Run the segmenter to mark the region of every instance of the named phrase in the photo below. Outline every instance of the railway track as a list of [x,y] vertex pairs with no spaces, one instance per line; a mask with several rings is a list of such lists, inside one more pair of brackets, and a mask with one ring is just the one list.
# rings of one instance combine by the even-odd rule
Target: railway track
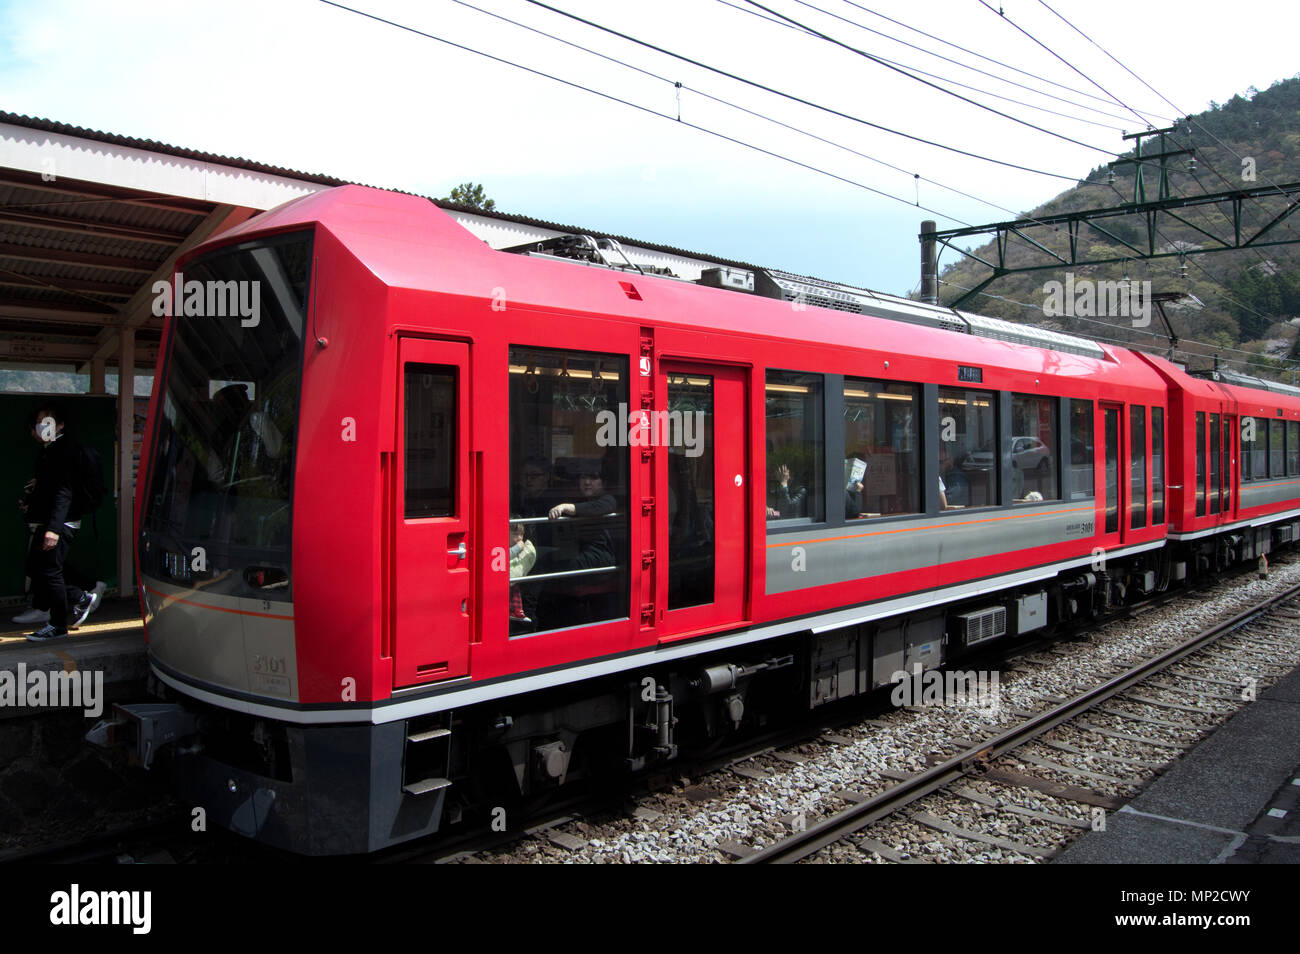
[[[911,819],[940,839],[944,836],[996,847],[1028,859],[1047,860],[1058,849],[1029,834],[1058,831],[1057,846],[1070,842],[1077,831],[1104,824],[1104,812],[1117,810],[1187,743],[1189,720],[1202,730],[1223,721],[1260,691],[1258,685],[1229,677],[1246,667],[1257,673],[1280,646],[1300,650],[1300,626],[1270,625],[1279,607],[1283,618],[1300,621],[1300,585],[1295,585],[1100,684],[989,738],[976,742],[929,768],[736,861],[742,864],[791,863],[814,857],[827,848],[848,841],[859,851],[893,863],[921,860],[868,833],[867,829],[942,792],[948,801],[913,809]],[[1013,797],[994,795],[963,784],[973,778],[1005,788],[1027,790],[1086,807],[1086,813],[1055,814],[1018,805]],[[961,823],[990,810],[1023,818],[1017,840]],[[1094,743],[1090,748],[1048,735],[1062,727]],[[1057,760],[1023,752],[1033,742],[1050,749]],[[1060,761],[1063,754],[1093,766],[1089,770]],[[1106,750],[1105,743],[1120,743],[1122,751]],[[1098,710],[1105,714],[1101,720],[1087,721]],[[1156,678],[1167,673],[1183,683]],[[1205,650],[1223,640],[1212,654]],[[1099,771],[1099,760],[1111,771]],[[1126,723],[1129,731],[1111,726]]]
[[[1239,691],[1234,668],[1213,673],[1179,670],[1177,691],[1155,686],[1146,695],[1165,699],[1163,704],[1196,709],[1198,714],[1117,698],[1112,705],[1128,715],[1094,711],[1084,732],[1063,720],[1049,727],[1045,714],[1065,700],[1101,689],[1083,675],[1106,673],[1103,685],[1113,684],[1140,663],[1185,643],[1180,635],[1216,619],[1232,625],[1260,611],[1253,597],[1267,590],[1271,601],[1300,581],[1300,564],[1279,562],[1267,583],[1243,577],[1221,581],[1206,591],[1185,593],[1167,610],[1160,599],[1134,607],[1067,643],[1037,641],[1019,646],[992,665],[1002,666],[1003,711],[997,720],[975,710],[935,708],[890,709],[874,718],[857,708],[855,718],[801,735],[770,739],[760,751],[734,753],[707,773],[698,768],[668,792],[650,793],[622,812],[586,812],[545,822],[514,842],[483,850],[465,849],[441,860],[479,862],[574,861],[598,863],[648,861],[738,861],[801,829],[814,830],[846,805],[857,806],[946,763],[990,764],[989,744],[1022,722],[1035,721],[1045,741],[1020,749],[1033,761],[998,764],[997,769],[948,788],[945,803],[938,804],[943,785],[916,811],[917,819],[880,816],[880,828],[895,823],[911,833],[890,829],[885,852],[824,852],[817,860],[891,861],[935,858],[933,845],[944,844],[943,858],[978,861],[1041,860],[1097,821],[1094,811],[1111,812],[1133,795],[1153,772],[1192,744],[1233,709],[1214,696]],[[973,839],[943,832],[965,820],[991,815],[1014,822],[1004,825],[1021,839],[970,829]],[[1270,672],[1268,659],[1242,664],[1257,675],[1259,692],[1271,676],[1290,669],[1300,657],[1300,645],[1287,644]],[[1038,815],[1052,835],[1026,835],[1025,823]],[[1011,779],[1039,787],[1010,786]]]
[[[1294,574],[1293,584],[1187,640],[1133,666],[1127,657],[1151,653],[1120,641],[1106,657],[1079,662],[1077,666],[1115,669],[1099,686],[1058,699],[1046,710],[1017,697],[1016,687],[1106,644],[1091,636],[1027,642],[977,663],[1001,667],[1006,713],[1019,720],[1009,728],[982,723],[971,712],[930,709],[823,711],[819,722],[773,733],[710,759],[675,765],[659,782],[632,792],[568,798],[529,818],[523,831],[467,834],[449,843],[398,846],[373,860],[392,863],[434,862],[703,860],[778,863],[811,858],[818,861],[912,862],[929,860],[1042,861],[1123,804],[1157,771],[1238,708],[1241,671],[1261,673],[1257,692],[1280,645],[1294,662],[1300,649],[1300,563],[1277,563],[1273,575]],[[240,857],[239,847],[168,835],[148,824],[140,830],[0,857],[10,862],[217,861]],[[1172,601],[1181,615],[1209,607],[1239,591],[1240,581],[1230,580]],[[1117,629],[1157,615],[1165,600],[1133,606],[1102,624]],[[1238,662],[1215,661],[1203,648],[1228,633],[1235,633]],[[897,747],[854,763],[851,752],[897,733]],[[932,741],[913,721],[918,717],[946,720],[946,737]],[[815,778],[821,766],[845,763],[839,784]],[[1283,605],[1279,624],[1262,619],[1268,608]],[[675,824],[676,814],[704,824]]]

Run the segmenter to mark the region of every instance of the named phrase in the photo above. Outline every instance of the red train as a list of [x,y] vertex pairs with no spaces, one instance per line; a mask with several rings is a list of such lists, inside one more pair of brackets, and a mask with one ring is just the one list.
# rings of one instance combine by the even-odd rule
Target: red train
[[[875,690],[900,670],[943,665],[986,641],[1039,630],[1267,553],[1300,528],[1300,390],[1196,378],[1150,355],[779,272],[714,269],[693,282],[610,262],[614,243],[577,236],[510,250],[491,250],[426,200],[348,185],[273,209],[191,252],[179,265],[176,317],[168,321],[139,481],[137,561],[152,670],[170,704],[122,710],[147,762],[164,741],[183,795],[222,825],[268,843],[316,854],[370,851],[526,800],[592,774],[662,761],[783,714]],[[254,282],[258,315],[211,307]]]

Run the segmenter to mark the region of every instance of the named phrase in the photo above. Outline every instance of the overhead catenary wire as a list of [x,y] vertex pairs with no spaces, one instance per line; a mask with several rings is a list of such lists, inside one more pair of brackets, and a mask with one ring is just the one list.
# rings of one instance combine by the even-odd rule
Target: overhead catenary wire
[[1153,126],[1149,118],[1143,115],[1119,99],[1068,60],[1007,17],[1004,11],[1000,9],[995,9],[985,0],[977,0],[980,4],[1070,68],[1108,96],[1117,104],[1132,113],[1146,126]]
[[1079,182],[1079,176],[1069,176],[990,157],[911,134],[867,120],[774,88],[677,53],[538,0],[526,0],[526,2],[627,41],[740,83],[834,116],[920,143],[982,161],[1039,175],[1071,182]]
[[[992,201],[866,153],[859,150],[701,90],[652,71],[538,28],[475,5],[465,0],[451,0],[451,2],[536,34],[675,87],[679,91],[684,90],[721,105],[867,160],[955,194],[1014,216],[1017,212]],[[913,204],[919,204],[919,196]]]
[[[940,43],[1036,80],[1103,103],[1112,104],[1110,100],[1038,75],[947,40],[860,5],[852,0],[844,0],[845,4]],[[1088,107],[1075,103],[1082,108],[1089,108],[1101,113],[1093,107]],[[1156,117],[1166,121],[1166,117]],[[1042,95],[1052,95],[1043,92]]]
[[[1028,85],[967,64],[891,35],[825,9],[805,0],[792,0],[800,5],[859,29],[887,39],[959,67],[1008,85],[1113,119],[1123,119],[1123,117],[1060,97]],[[984,88],[961,83],[951,78],[928,72],[919,68],[880,55],[881,61],[935,79],[1032,109],[1043,111],[1060,117],[1109,129],[1123,131],[1122,127],[1062,112],[991,91]],[[770,22],[790,26],[783,21],[763,17]]]
[[1081,147],[1113,156],[1114,150],[1088,143],[1049,129],[978,102],[951,90],[947,90],[904,69],[886,62],[876,55],[852,46],[830,36],[784,14],[765,6],[757,0],[745,0],[749,4],[791,23],[834,45],[868,59],[938,91],[1013,122]]
[[[916,67],[909,67],[895,61],[882,57],[886,62],[912,70],[926,76],[964,88],[1013,102],[1030,108],[1044,111],[1081,122],[1089,123],[1111,129],[1122,129],[1116,126],[1062,113],[986,90],[982,88],[960,83],[950,78],[921,70]],[[919,50],[994,79],[998,81],[1022,88],[1036,94],[1048,97],[1070,105],[1116,119],[1122,118],[1087,105],[1078,103],[1032,87],[970,66],[918,47],[913,47]],[[716,0],[719,4],[750,16],[795,32],[811,36],[812,35],[788,22],[768,15],[746,6],[741,6],[728,0]],[[870,29],[850,19],[842,18],[847,22],[866,30]],[[880,35],[899,42],[904,42],[881,32]]]
[[969,227],[974,227],[960,218],[813,165],[726,134],[608,93],[456,42],[399,22],[331,0],[318,0],[324,4],[408,32],[493,61],[523,71],[640,111],[768,156],[923,211]]

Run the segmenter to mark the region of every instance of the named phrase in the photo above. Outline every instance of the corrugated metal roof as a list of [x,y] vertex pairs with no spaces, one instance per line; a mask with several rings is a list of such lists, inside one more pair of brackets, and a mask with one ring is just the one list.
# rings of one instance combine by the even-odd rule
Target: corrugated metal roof
[[[0,111],[0,122],[132,148],[259,172],[330,186],[350,184],[367,185],[316,173],[307,173],[242,158],[209,153],[175,146],[166,143],[115,134],[23,115]],[[641,239],[519,215],[485,210],[424,196],[444,210],[470,214],[567,234],[590,234],[613,238],[623,244],[658,252],[751,270],[760,267],[749,263],[686,250],[679,247],[647,242]],[[0,204],[6,204],[0,197]]]
[[320,174],[305,173],[237,157],[224,156],[176,146],[161,142],[120,135],[40,118],[0,111],[0,122],[65,135],[199,161],[220,164],[332,186],[350,184],[347,180]]

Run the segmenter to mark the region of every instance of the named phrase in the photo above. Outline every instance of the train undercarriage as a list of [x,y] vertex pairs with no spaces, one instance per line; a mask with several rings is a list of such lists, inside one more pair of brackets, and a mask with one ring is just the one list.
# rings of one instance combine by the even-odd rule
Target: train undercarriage
[[91,741],[128,749],[147,767],[156,760],[169,763],[180,794],[205,821],[268,844],[304,854],[366,853],[449,828],[483,826],[505,831],[525,821],[530,807],[577,783],[618,782],[634,772],[671,767],[677,759],[706,755],[712,747],[804,716],[809,710],[857,697],[883,699],[884,691],[922,673],[970,662],[995,643],[1068,629],[1170,589],[1207,582],[1245,563],[1265,568],[1269,554],[1300,539],[1300,521],[1290,520],[1169,543],[1123,559],[1098,560],[1024,587],[823,632],[800,631],[763,642],[458,709],[379,724],[303,725],[253,717],[198,703],[160,680],[150,680],[162,703],[116,707],[113,717],[91,731]]

